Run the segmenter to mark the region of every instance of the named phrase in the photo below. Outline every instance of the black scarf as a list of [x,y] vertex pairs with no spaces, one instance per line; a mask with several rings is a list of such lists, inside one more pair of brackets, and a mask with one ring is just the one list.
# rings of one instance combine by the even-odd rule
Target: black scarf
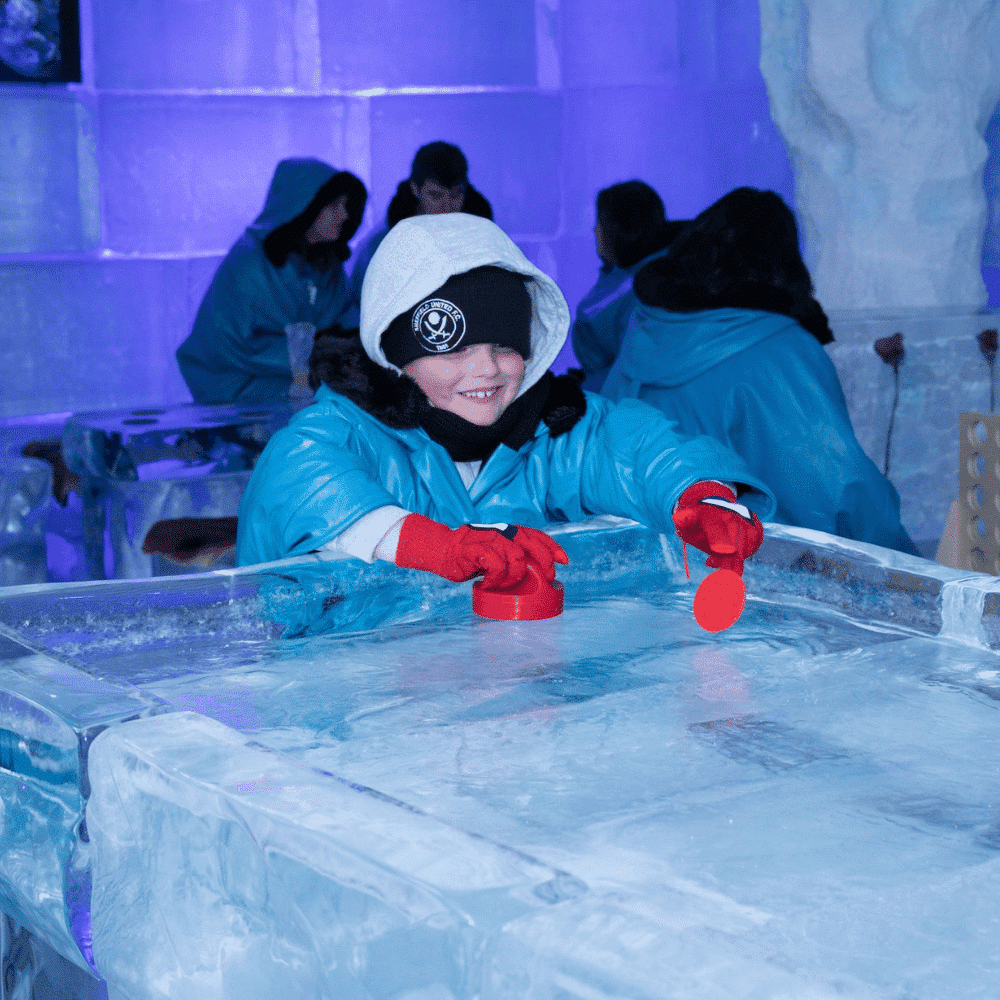
[[434,441],[446,448],[453,462],[486,461],[501,443],[516,451],[533,436],[549,398],[549,379],[543,378],[511,403],[491,426],[483,426],[474,424],[447,410],[434,407],[429,404],[422,408],[420,425]]

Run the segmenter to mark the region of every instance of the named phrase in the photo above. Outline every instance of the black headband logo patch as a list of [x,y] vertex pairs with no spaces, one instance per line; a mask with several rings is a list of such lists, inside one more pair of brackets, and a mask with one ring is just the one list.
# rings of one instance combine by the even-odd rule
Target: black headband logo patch
[[412,318],[412,331],[423,348],[432,353],[447,352],[456,347],[465,335],[466,325],[464,313],[455,304],[445,299],[435,298],[423,302],[414,312]]

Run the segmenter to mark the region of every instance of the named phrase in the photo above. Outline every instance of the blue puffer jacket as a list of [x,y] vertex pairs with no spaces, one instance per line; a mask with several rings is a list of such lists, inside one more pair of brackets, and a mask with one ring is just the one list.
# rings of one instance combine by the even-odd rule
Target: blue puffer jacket
[[287,400],[292,380],[285,327],[303,321],[321,329],[336,323],[349,328],[359,324],[358,302],[352,300],[342,263],[320,271],[292,252],[279,270],[269,261],[263,250],[263,240],[275,228],[295,218],[307,207],[321,186],[335,174],[334,169],[320,160],[306,158],[283,160],[276,168],[263,211],[223,259],[200,306],[190,335],[177,350],[178,365],[195,401],[202,403],[246,402],[253,403]]
[[571,341],[575,355],[585,373],[584,388],[599,392],[619,352],[621,343],[638,300],[633,291],[633,278],[642,266],[666,253],[666,248],[645,258],[628,268],[605,264],[600,270],[597,282],[579,303],[571,331]]
[[741,455],[752,471],[774,491],[777,501],[776,522],[815,529],[913,554],[919,554],[900,522],[899,497],[894,487],[862,450],[853,431],[839,379],[830,359],[818,341],[790,318],[772,313],[727,308],[684,314],[638,304],[618,358],[604,385],[603,394],[612,400],[641,399],[656,407],[687,434],[708,434]]
[[502,444],[484,464],[471,489],[466,489],[449,454],[420,428],[396,431],[348,400],[321,385],[314,404],[299,412],[288,426],[273,436],[259,459],[241,505],[237,556],[240,566],[306,553],[328,542],[363,515],[385,505],[395,505],[455,527],[465,523],[507,522],[542,528],[548,523],[578,520],[592,514],[614,514],[672,533],[671,512],[680,493],[695,481],[710,478],[741,482],[754,489],[740,499],[767,520],[775,508],[769,491],[737,456],[710,438],[684,439],[656,410],[634,400],[616,406],[588,392],[586,413],[569,432],[553,438],[541,422],[534,438],[515,452]]

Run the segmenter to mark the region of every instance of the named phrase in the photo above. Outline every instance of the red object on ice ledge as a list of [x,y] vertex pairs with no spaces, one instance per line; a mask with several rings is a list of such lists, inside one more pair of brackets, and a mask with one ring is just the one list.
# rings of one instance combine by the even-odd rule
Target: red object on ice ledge
[[533,560],[526,560],[528,572],[520,582],[510,587],[489,590],[483,587],[482,581],[476,581],[473,585],[472,607],[474,612],[482,617],[498,620],[515,621],[530,621],[550,618],[562,614],[564,602],[564,587],[558,580],[551,584],[544,579],[538,566]]
[[744,581],[740,575],[728,569],[719,569],[707,576],[698,587],[694,600],[693,610],[697,622],[705,630],[711,632],[720,632],[730,627],[739,619],[745,606],[746,592]]

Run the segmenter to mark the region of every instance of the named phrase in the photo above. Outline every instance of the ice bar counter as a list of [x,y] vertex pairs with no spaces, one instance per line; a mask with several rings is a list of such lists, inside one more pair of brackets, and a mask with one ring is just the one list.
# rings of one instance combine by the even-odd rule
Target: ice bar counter
[[470,586],[390,566],[316,557],[192,576],[9,588],[0,601],[0,901],[6,928],[78,983],[112,999],[284,997],[397,1000],[609,998],[980,998],[996,995],[1000,967],[1000,581],[812,532],[769,526],[763,550],[747,565],[747,609],[731,630],[710,635],[694,623],[691,600],[703,569],[687,581],[676,541],[612,518],[554,532],[569,554],[563,615],[540,622],[497,622],[472,615]]

